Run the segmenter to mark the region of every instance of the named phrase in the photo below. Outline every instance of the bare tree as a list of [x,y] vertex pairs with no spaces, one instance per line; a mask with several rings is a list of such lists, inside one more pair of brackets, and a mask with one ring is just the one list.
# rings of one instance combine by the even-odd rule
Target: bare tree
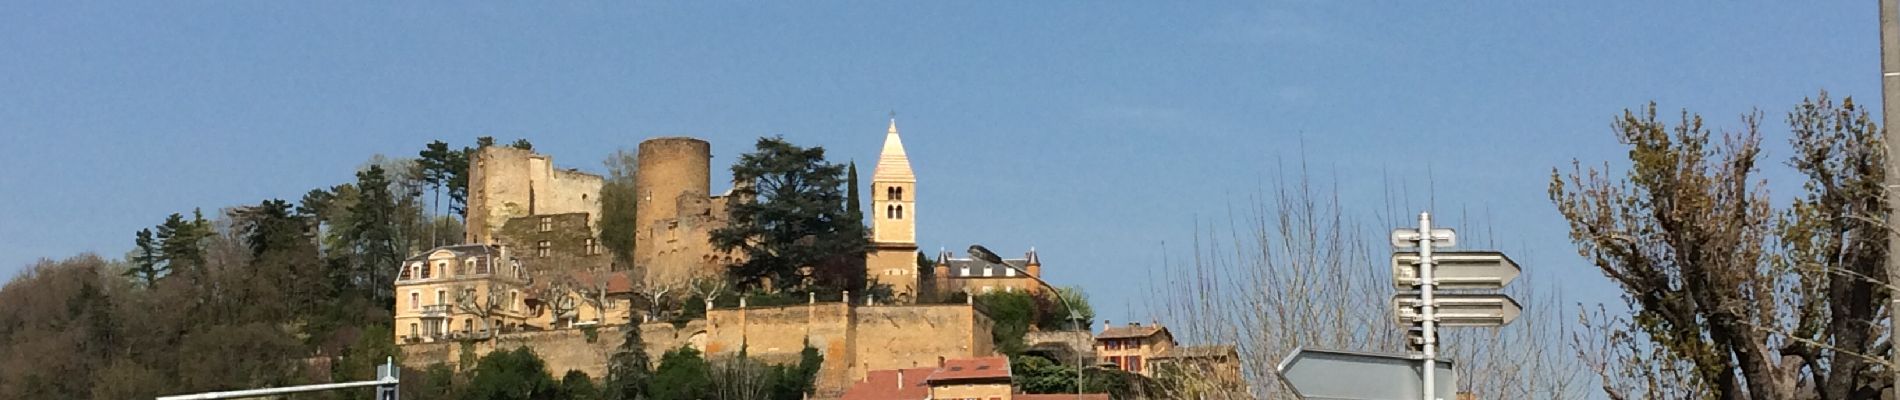
[[711,380],[714,391],[712,399],[719,400],[748,400],[768,398],[772,382],[768,367],[757,361],[741,356],[720,356],[709,359]]
[[607,306],[611,304],[609,298],[611,288],[610,281],[612,274],[604,269],[597,268],[589,272],[592,281],[576,286],[576,292],[581,302],[595,310],[596,323],[603,324],[607,323]]
[[507,304],[506,296],[493,286],[488,287],[485,295],[481,295],[479,290],[472,284],[462,284],[454,287],[456,294],[455,309],[460,313],[475,316],[482,328],[481,332],[485,333],[488,340],[494,338],[500,327],[494,325],[495,318],[504,308]]
[[645,301],[646,314],[641,322],[659,320],[664,318],[665,310],[671,309],[666,304],[670,304],[671,294],[676,294],[677,285],[658,283],[650,283],[634,290],[634,292],[642,296]]
[[1880,356],[1892,348],[1881,311],[1891,291],[1885,282],[1887,191],[1883,188],[1885,156],[1878,126],[1849,99],[1836,106],[1824,92],[1788,113],[1794,155],[1787,164],[1806,177],[1803,194],[1784,210],[1773,207],[1757,166],[1761,154],[1758,111],[1743,116],[1740,130],[1714,137],[1699,116],[1684,111],[1674,127],[1659,119],[1653,103],[1641,111],[1627,111],[1612,125],[1619,140],[1630,147],[1628,175],[1618,180],[1604,169],[1574,167],[1566,176],[1553,169],[1549,196],[1567,220],[1580,255],[1622,288],[1634,318],[1599,317],[1592,327],[1608,338],[1578,340],[1587,358],[1594,349],[1619,350],[1593,362],[1612,397],[1635,398],[1696,394],[1706,398],[1844,399],[1873,397],[1892,387],[1891,368]]
[[[1195,224],[1197,233],[1187,260],[1175,260],[1165,253],[1162,267],[1150,271],[1157,302],[1150,311],[1167,323],[1178,338],[1190,344],[1234,343],[1253,399],[1294,398],[1272,369],[1291,351],[1300,347],[1402,353],[1404,327],[1395,324],[1386,305],[1395,291],[1389,273],[1376,266],[1389,265],[1385,231],[1406,218],[1393,218],[1379,225],[1362,222],[1379,216],[1348,214],[1335,189],[1318,186],[1302,165],[1296,180],[1275,182],[1269,192],[1255,195],[1212,227]],[[1507,399],[1528,398],[1551,399],[1578,398],[1579,365],[1564,350],[1564,336],[1555,296],[1536,293],[1536,284],[1525,279],[1513,284],[1512,295],[1528,307],[1523,317],[1507,327],[1441,330],[1442,356],[1455,361],[1460,374],[1459,390],[1484,398]],[[1462,242],[1470,243],[1481,225],[1460,223]]]

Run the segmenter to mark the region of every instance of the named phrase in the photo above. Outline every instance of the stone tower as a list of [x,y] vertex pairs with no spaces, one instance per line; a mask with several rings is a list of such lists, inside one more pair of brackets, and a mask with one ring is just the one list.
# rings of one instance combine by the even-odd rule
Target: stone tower
[[865,211],[872,222],[872,247],[867,253],[866,271],[869,284],[888,284],[899,299],[913,299],[917,292],[918,276],[915,212],[916,193],[915,189],[916,181],[894,120],[892,118],[872,179],[871,192],[871,207]]
[[549,156],[522,149],[505,146],[485,146],[475,151],[470,160],[466,220],[466,239],[468,243],[495,244],[497,234],[508,220],[525,216],[582,213],[587,214],[588,235],[598,234],[598,226],[594,222],[602,214],[598,194],[604,182],[602,177],[570,169],[556,168]]
[[723,220],[723,216],[714,215],[710,187],[710,144],[703,140],[686,137],[660,137],[643,141],[638,145],[635,190],[638,201],[636,207],[634,266],[643,272],[643,282],[659,285],[681,283],[696,277],[710,276],[718,271],[709,265],[713,264],[709,233]]

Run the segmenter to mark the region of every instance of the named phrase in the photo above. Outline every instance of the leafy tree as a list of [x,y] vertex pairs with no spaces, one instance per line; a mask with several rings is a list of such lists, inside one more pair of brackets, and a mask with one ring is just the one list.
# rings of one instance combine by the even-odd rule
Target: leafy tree
[[649,398],[655,400],[695,400],[709,398],[708,394],[713,393],[714,387],[711,378],[712,369],[709,363],[702,357],[700,352],[690,347],[683,347],[667,352],[662,358],[660,364],[653,376]]
[[868,242],[861,215],[845,212],[846,199],[841,187],[845,185],[844,167],[826,161],[822,147],[805,148],[794,145],[779,137],[758,139],[754,152],[742,155],[732,168],[735,182],[742,182],[733,190],[739,199],[747,199],[729,206],[730,224],[711,233],[712,243],[722,251],[739,250],[747,260],[732,270],[733,277],[752,286],[770,280],[777,288],[795,288],[815,283],[820,286],[861,289],[864,279],[861,267],[853,269],[852,260],[861,261]]
[[1035,300],[1026,292],[992,292],[976,296],[974,303],[993,321],[992,338],[998,352],[1008,355],[1020,354],[1026,347],[1023,338],[1036,319],[1036,309]]
[[544,362],[529,348],[521,347],[511,351],[498,351],[490,353],[482,358],[472,373],[465,399],[480,400],[537,400],[562,398],[562,387],[549,373]]
[[1018,355],[1010,358],[1012,378],[1013,384],[1024,393],[1036,394],[1075,393],[1076,375],[1074,366],[1065,366],[1044,357],[1033,355]]
[[602,397],[608,400],[637,400],[647,398],[653,377],[639,327],[635,323],[621,327],[625,333],[623,342],[609,359],[608,374],[602,390]]
[[533,145],[527,139],[523,138],[524,139],[518,139],[510,144],[510,147],[523,150],[533,150]]
[[1609,171],[1576,167],[1567,176],[1553,170],[1549,196],[1565,218],[1580,254],[1624,290],[1624,299],[1636,314],[1630,319],[1603,317],[1585,321],[1597,337],[1579,341],[1579,354],[1591,365],[1612,397],[1797,398],[1872,398],[1893,383],[1880,358],[1888,350],[1880,311],[1889,297],[1879,282],[1885,282],[1886,232],[1882,225],[1889,217],[1882,190],[1885,157],[1879,127],[1848,98],[1837,106],[1824,94],[1804,102],[1788,115],[1794,154],[1788,165],[1807,177],[1804,193],[1785,209],[1776,210],[1756,173],[1761,155],[1758,112],[1743,117],[1742,128],[1715,141],[1699,116],[1685,112],[1673,126],[1658,117],[1655,104],[1625,113],[1612,124],[1618,139],[1629,147],[1630,166],[1622,179],[1611,178]]
[[600,229],[599,240],[613,255],[615,265],[622,269],[631,266],[635,233],[637,204],[639,197],[636,192],[637,153],[623,148],[618,149],[604,161],[608,174],[597,197],[601,200],[602,212],[599,223]]
[[177,370],[180,387],[187,391],[231,390],[249,388],[288,385],[298,370],[298,358],[287,356],[301,354],[302,344],[289,334],[267,323],[250,323],[241,325],[218,325],[196,330],[185,335],[179,349],[181,367]]
[[496,143],[494,138],[490,136],[481,136],[476,139],[478,149],[495,145]]
[[584,372],[577,370],[570,370],[565,375],[561,381],[562,392],[566,398],[573,400],[597,400],[601,399],[599,391],[590,377]]

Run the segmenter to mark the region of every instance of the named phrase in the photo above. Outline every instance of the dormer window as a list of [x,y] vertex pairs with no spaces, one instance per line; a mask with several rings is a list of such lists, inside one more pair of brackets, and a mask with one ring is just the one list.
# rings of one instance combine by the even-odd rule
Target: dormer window
[[422,267],[418,276],[418,279],[429,279],[431,276],[431,268],[428,264],[424,263]]
[[463,267],[458,274],[462,275],[468,275],[474,273],[475,268],[476,264],[476,258],[470,257],[472,258],[465,259]]

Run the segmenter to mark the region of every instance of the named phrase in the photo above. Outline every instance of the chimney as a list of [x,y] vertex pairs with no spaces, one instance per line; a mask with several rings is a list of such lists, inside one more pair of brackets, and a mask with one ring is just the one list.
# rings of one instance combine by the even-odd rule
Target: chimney
[[945,357],[939,355],[938,360],[938,368],[942,368],[945,366],[946,362]]

